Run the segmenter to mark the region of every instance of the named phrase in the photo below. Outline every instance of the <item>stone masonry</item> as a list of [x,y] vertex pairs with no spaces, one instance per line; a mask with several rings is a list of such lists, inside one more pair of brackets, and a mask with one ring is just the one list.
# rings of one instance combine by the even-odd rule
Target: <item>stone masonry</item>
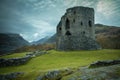
[[66,12],[62,17],[57,27],[57,34],[56,49],[59,50],[94,50],[102,48],[98,45],[98,44],[95,39],[95,34],[94,19],[94,10],[93,8],[78,6],[77,7],[73,7],[66,10]]

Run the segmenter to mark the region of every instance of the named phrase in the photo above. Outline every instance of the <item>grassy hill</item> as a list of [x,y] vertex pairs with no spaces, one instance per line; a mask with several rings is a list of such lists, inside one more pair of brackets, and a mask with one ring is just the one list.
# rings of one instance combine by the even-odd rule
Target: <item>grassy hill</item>
[[[0,74],[3,74],[13,72],[25,72],[25,74],[21,76],[18,80],[34,80],[36,77],[44,72],[51,70],[67,68],[76,68],[84,66],[88,66],[91,63],[95,61],[102,60],[107,60],[120,59],[120,50],[104,49],[105,50],[101,50],[87,51],[69,51],[65,52],[63,51],[59,51],[51,50],[47,52],[49,53],[41,56],[39,56],[34,58],[30,60],[27,64],[19,66],[9,67],[0,68]],[[27,53],[23,53],[21,54],[14,54],[8,55],[1,57],[0,58],[9,58],[20,57],[26,54]]]

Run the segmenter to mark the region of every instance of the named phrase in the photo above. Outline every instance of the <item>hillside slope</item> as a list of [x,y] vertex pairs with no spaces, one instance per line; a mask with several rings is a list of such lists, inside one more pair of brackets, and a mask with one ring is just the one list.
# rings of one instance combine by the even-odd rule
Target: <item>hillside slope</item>
[[29,42],[28,42],[24,39],[18,34],[8,33],[0,33],[0,55],[2,55],[2,54],[11,52],[17,48],[27,45],[29,45]]
[[50,37],[45,37],[37,41],[33,41],[31,44],[33,45],[42,44],[46,42],[49,38]]
[[110,26],[109,26],[98,24],[95,25],[96,29],[96,40],[99,42],[102,47],[102,48],[113,49],[120,49],[120,27]]

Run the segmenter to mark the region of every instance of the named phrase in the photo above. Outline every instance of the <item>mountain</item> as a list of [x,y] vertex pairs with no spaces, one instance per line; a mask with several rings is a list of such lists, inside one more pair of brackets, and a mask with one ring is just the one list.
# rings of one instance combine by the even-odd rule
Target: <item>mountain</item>
[[40,44],[44,44],[50,37],[47,36],[37,41],[34,41],[30,44],[35,45]]
[[51,43],[55,43],[56,39],[56,34],[52,35],[54,36],[48,37],[48,36],[41,39],[37,41],[34,41],[30,44],[34,45],[43,44]]
[[50,38],[45,41],[45,43],[55,43],[56,39],[56,35],[57,36],[55,33],[54,35],[50,37]]
[[[120,27],[112,26],[105,25],[101,24],[95,24],[95,29],[96,39],[98,43],[102,46],[102,48],[116,49],[120,49]],[[41,44],[45,43],[55,43],[56,39],[56,34],[53,35],[53,36],[47,39],[48,38],[40,39],[41,42],[44,42]],[[40,44],[42,43],[38,43]]]
[[9,33],[0,33],[0,55],[4,54],[5,53],[9,53],[13,51],[17,48],[27,45],[31,44],[30,43],[24,39],[23,40],[23,36],[22,38],[19,34]]
[[95,24],[95,33],[97,34],[102,33],[106,32],[105,33],[110,31],[113,32],[117,32],[112,30],[114,29],[115,30],[119,30],[120,28],[120,27],[115,26],[111,26],[100,24]]
[[120,27],[112,26],[103,25],[99,24],[97,24],[95,25],[96,29],[96,39],[102,47],[102,48],[113,49],[120,49]]

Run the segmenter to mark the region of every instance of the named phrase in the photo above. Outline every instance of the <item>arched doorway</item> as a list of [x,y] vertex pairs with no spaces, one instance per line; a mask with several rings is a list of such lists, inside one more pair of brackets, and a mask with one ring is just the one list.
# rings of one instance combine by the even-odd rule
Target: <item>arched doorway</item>
[[65,35],[70,36],[71,35],[70,31],[67,31]]

